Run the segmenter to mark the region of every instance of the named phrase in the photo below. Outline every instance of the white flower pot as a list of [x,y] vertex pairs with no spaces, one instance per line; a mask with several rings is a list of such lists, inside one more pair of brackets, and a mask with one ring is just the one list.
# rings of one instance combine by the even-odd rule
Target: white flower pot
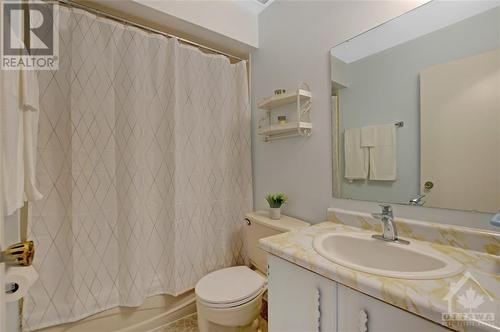
[[279,220],[281,216],[281,208],[270,208],[270,215],[271,219],[275,220]]

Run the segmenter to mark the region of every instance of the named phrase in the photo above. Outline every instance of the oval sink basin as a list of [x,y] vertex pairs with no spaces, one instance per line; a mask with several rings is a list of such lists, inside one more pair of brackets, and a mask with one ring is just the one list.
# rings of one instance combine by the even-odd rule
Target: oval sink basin
[[463,271],[463,266],[458,262],[427,246],[420,244],[415,240],[411,241],[409,245],[387,242],[372,238],[370,233],[356,232],[338,232],[324,234],[316,237],[313,242],[314,250],[325,258],[342,266],[364,272],[389,277],[408,279],[437,279],[455,275]]

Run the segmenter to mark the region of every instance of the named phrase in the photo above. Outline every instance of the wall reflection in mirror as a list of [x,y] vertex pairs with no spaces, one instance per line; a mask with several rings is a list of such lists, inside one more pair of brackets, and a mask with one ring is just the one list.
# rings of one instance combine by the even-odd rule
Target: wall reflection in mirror
[[494,213],[500,209],[500,11],[499,2],[477,1],[432,1],[331,49],[332,106],[333,110],[334,196],[362,200],[377,201]]

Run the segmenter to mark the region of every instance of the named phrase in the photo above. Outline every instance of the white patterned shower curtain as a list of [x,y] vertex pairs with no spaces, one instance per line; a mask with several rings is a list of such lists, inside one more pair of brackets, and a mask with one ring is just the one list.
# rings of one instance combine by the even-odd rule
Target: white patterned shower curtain
[[41,277],[24,300],[24,325],[30,330],[77,320],[112,307],[140,305],[145,298],[157,294],[178,294],[192,287],[206,273],[227,266],[243,263],[242,216],[252,208],[250,133],[250,115],[246,63],[230,64],[226,57],[205,54],[194,48],[182,45],[175,40],[152,34],[74,9],[60,8],[60,68],[56,71],[42,71],[38,73],[40,89],[40,114],[37,175],[44,199],[31,204],[29,237],[35,241],[37,249],[34,265]]

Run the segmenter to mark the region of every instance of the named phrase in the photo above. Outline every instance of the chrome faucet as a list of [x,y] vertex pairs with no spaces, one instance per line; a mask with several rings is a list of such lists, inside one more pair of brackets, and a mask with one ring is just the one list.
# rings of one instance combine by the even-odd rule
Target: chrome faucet
[[493,226],[495,226],[500,227],[500,211],[499,209],[498,213],[497,213],[492,217],[491,221],[490,221]]
[[418,195],[416,198],[409,200],[408,204],[414,206],[423,206],[425,203],[425,201],[421,200],[427,195]]
[[393,213],[392,206],[387,204],[379,204],[383,211],[380,213],[372,213],[373,218],[378,219],[381,221],[382,228],[383,232],[381,235],[377,234],[378,235],[372,235],[372,238],[389,242],[394,242],[404,244],[409,244],[409,241],[404,240],[398,238],[396,226],[394,222],[394,218]]

